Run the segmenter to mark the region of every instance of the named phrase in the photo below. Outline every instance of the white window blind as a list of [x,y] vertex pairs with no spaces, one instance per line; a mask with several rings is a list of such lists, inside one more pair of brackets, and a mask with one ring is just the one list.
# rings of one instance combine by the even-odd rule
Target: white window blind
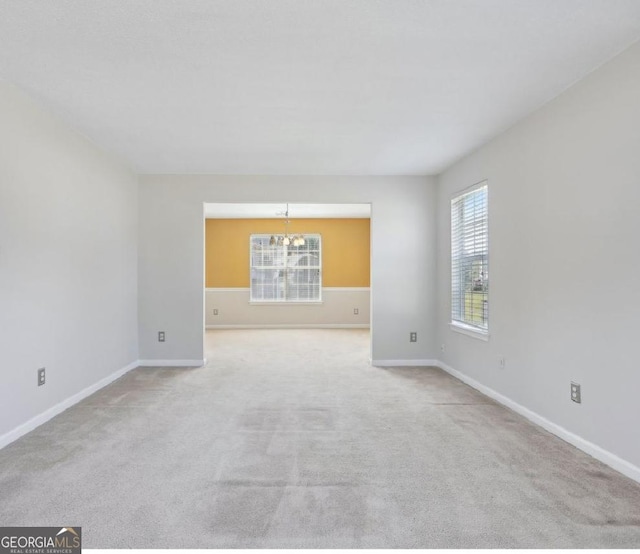
[[483,332],[488,332],[488,291],[489,287],[488,272],[488,187],[485,181],[454,197],[451,202],[451,315],[452,323],[471,327]]
[[322,273],[321,262],[321,238],[319,234],[303,234],[305,244],[300,246],[270,244],[272,235],[250,235],[250,302],[321,302]]

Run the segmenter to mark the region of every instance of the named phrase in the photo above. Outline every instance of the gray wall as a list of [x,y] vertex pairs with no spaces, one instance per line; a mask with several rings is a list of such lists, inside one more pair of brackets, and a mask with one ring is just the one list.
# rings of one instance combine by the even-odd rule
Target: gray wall
[[[9,431],[137,360],[137,180],[133,173],[101,152],[91,143],[44,110],[17,88],[0,82],[0,268],[0,435],[0,445]],[[37,387],[36,370],[46,366],[47,384]]]
[[[431,177],[304,177],[282,176],[142,176],[140,185],[139,314],[140,357],[144,360],[197,360],[203,358],[204,235],[203,202],[297,202],[372,203],[371,242],[372,253],[371,264],[372,340],[374,360],[417,360],[435,358],[435,184]],[[419,342],[412,344],[408,341],[410,331],[418,331]],[[157,342],[157,333],[165,330],[167,341],[162,343]]]
[[[638,43],[531,116],[452,167],[438,179],[438,342],[447,348],[440,356],[447,364],[558,425],[633,464],[640,466],[640,443],[638,439],[640,375],[636,348],[640,329],[640,47]],[[488,178],[490,221],[490,340],[486,343],[449,330],[450,198],[455,192]],[[583,404],[571,403],[569,389],[572,379],[582,385]],[[506,357],[506,369],[499,369],[498,357]]]

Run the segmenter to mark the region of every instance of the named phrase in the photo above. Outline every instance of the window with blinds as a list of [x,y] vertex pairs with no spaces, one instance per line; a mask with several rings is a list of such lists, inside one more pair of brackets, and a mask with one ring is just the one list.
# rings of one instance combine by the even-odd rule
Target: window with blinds
[[321,237],[317,234],[304,234],[304,244],[299,246],[279,244],[271,244],[272,235],[250,235],[250,302],[320,302],[322,277],[321,264]]
[[452,323],[470,328],[486,334],[488,329],[488,187],[485,181],[452,198],[451,204],[451,315]]

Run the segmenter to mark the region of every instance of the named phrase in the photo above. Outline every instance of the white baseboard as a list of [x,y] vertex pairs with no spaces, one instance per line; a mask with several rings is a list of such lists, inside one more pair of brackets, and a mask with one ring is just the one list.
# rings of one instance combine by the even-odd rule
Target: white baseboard
[[220,330],[245,329],[366,329],[370,328],[370,324],[240,324],[236,325],[206,325],[206,329],[211,330],[217,329]]
[[430,359],[407,359],[403,360],[399,359],[382,360],[378,359],[371,360],[371,365],[375,366],[384,367],[405,367],[438,366],[438,360]]
[[456,378],[529,420],[588,454],[619,472],[635,481],[640,482],[640,468],[593,443],[573,433],[490,388],[439,360],[435,360],[434,364]]
[[139,360],[138,365],[142,367],[203,367],[206,363],[206,359],[147,359],[145,360]]
[[0,449],[9,444],[43,424],[64,411],[117,379],[138,366],[140,362],[136,361],[126,366],[55,405],[1,436],[0,437]]

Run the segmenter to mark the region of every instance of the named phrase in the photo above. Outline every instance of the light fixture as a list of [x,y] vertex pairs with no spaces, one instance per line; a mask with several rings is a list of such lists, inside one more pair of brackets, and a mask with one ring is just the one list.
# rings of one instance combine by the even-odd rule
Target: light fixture
[[288,231],[289,223],[290,225],[289,216],[289,206],[287,202],[286,211],[282,214],[285,217],[284,222],[285,231],[284,235],[271,235],[269,243],[270,246],[293,246],[295,247],[304,246],[305,242],[304,236],[300,234],[291,236]]

